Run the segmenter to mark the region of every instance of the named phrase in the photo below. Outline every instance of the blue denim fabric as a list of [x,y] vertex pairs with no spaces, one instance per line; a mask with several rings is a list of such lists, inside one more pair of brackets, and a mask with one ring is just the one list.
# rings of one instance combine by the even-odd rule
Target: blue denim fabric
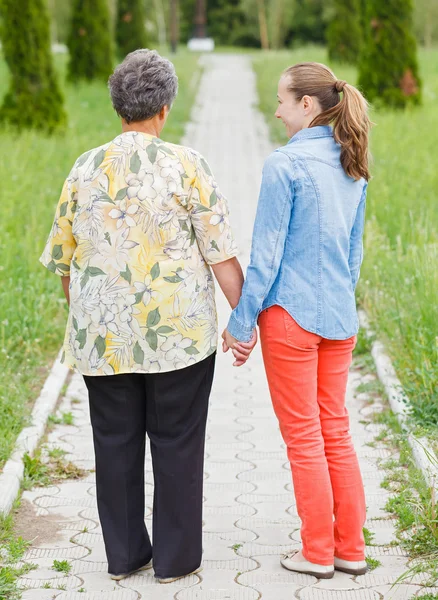
[[242,342],[249,340],[261,311],[273,305],[281,305],[302,328],[328,339],[347,339],[358,332],[358,321],[355,299],[355,291],[363,255],[362,241],[364,224],[367,182],[363,179],[356,181],[346,175],[340,161],[340,146],[334,141],[332,129],[329,125],[303,129],[291,138],[287,145],[274,151],[265,161],[252,244],[251,259],[239,304],[232,313],[228,326],[229,333]]

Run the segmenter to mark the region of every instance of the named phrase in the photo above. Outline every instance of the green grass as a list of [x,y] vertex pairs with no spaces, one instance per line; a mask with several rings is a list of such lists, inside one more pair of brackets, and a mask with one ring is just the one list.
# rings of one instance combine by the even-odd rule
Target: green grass
[[[65,86],[66,105],[69,117],[68,129],[64,134],[50,138],[35,132],[17,133],[3,130],[0,134],[0,179],[1,183],[0,260],[0,469],[10,454],[18,434],[27,422],[30,410],[62,341],[66,318],[66,305],[61,292],[60,280],[44,269],[38,261],[48,235],[63,182],[76,158],[85,151],[102,144],[115,137],[120,132],[120,124],[110,104],[107,87],[103,84],[84,84],[76,86]],[[178,142],[183,134],[196,91],[197,56],[182,51],[173,58],[180,83],[179,93],[162,136],[165,140]],[[0,55],[0,101],[7,88],[7,69]],[[65,56],[56,56],[56,63],[63,80],[65,72]]]
[[66,560],[61,561],[55,560],[54,561],[52,567],[52,569],[58,572],[62,572],[66,574],[69,574],[72,568],[72,565]]
[[38,564],[28,563],[19,568],[14,566],[23,556],[30,544],[21,537],[16,537],[13,530],[14,522],[14,512],[19,508],[19,502],[17,499],[10,514],[5,517],[0,515],[0,554],[1,558],[0,569],[0,599],[17,600],[21,599],[21,592],[17,587],[16,582],[17,578],[37,568]]
[[[412,403],[414,422],[432,432],[438,429],[438,302],[438,227],[438,172],[435,159],[437,146],[438,114],[436,107],[438,95],[438,50],[420,51],[421,72],[424,83],[424,104],[420,108],[399,112],[387,110],[372,111],[372,118],[376,125],[372,130],[371,148],[374,159],[372,167],[373,178],[369,187],[365,243],[366,251],[359,287],[359,298],[369,314],[374,328],[387,344],[405,391]],[[277,84],[280,74],[285,67],[303,60],[314,60],[328,63],[325,48],[308,47],[295,51],[261,53],[254,55],[254,68],[257,75],[261,110],[266,116],[274,141],[280,145],[287,142],[282,123],[274,118]],[[354,68],[330,64],[338,77],[354,83],[356,79],[356,72]]]

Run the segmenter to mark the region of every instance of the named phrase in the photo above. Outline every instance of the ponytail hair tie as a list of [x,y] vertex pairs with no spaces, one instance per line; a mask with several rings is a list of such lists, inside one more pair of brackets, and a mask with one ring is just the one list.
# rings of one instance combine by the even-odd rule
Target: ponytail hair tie
[[338,93],[341,93],[343,90],[347,82],[343,80],[337,80],[334,85],[335,88]]

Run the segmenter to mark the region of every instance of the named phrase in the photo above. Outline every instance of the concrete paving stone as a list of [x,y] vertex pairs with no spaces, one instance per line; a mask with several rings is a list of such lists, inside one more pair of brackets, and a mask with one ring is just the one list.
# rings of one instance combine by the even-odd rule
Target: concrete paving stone
[[236,551],[239,555],[247,557],[272,556],[276,556],[279,561],[280,556],[288,552],[293,549],[299,549],[300,545],[291,541],[287,544],[281,545],[264,545],[257,542],[249,542],[242,545]]
[[[110,592],[119,589],[119,587],[116,582],[111,579],[106,569],[105,571],[98,571],[84,572],[79,575],[82,580],[82,586],[88,593],[93,592]],[[125,589],[132,589],[128,584]],[[128,578],[124,581],[128,582]]]
[[[230,531],[234,528],[234,523],[239,519],[232,515],[221,515],[212,515],[204,517],[204,531],[221,532],[225,532]],[[250,529],[243,526],[238,527],[243,530]]]
[[[175,597],[176,600],[259,600],[260,595],[257,591],[244,587],[236,585],[235,586],[229,585],[229,587],[214,587],[203,582],[203,583],[197,586],[189,588],[177,593]],[[229,574],[225,572],[224,577],[228,577]]]
[[255,530],[257,536],[257,540],[259,544],[266,545],[284,545],[292,543],[296,541],[292,536],[294,532],[293,525],[286,528],[283,526],[278,526],[274,528],[269,528],[259,529]]
[[382,528],[378,528],[374,529],[371,524],[369,528],[373,535],[372,543],[375,545],[386,546],[390,544],[396,539],[395,528],[393,527]]
[[421,587],[416,593],[415,597],[421,597],[427,594],[436,595],[438,596],[438,587]]
[[305,588],[299,591],[297,597],[301,600],[381,600],[381,597],[377,591],[364,589],[350,590],[328,590],[320,588],[316,585],[311,587]]
[[404,549],[399,546],[367,546],[366,551],[367,555],[371,557],[394,556],[407,557],[408,555],[405,549]]
[[293,492],[284,490],[280,493],[266,494],[260,494],[258,489],[256,493],[247,493],[239,495],[239,502],[254,506],[257,510],[257,505],[271,500],[277,503],[283,503],[293,505],[294,499]]
[[206,444],[206,450],[211,453],[212,459],[213,460],[217,461],[217,457],[219,456],[219,451],[226,450],[234,450],[237,452],[253,449],[253,445],[247,442],[234,441],[230,443],[216,442],[210,440]]
[[55,497],[63,498],[67,498],[71,501],[72,499],[79,498],[87,497],[89,494],[89,490],[95,487],[94,484],[79,479],[66,482],[59,484],[60,493]]
[[242,543],[253,541],[257,538],[257,534],[251,531],[235,528],[231,529],[233,530],[217,532],[205,530],[204,529],[203,540],[216,540],[227,541],[233,543]]
[[228,540],[220,540],[216,538],[213,540],[206,540],[204,537],[203,542],[203,561],[221,560],[227,560],[225,561],[233,560],[239,556],[246,558],[251,558],[240,554],[234,548],[242,546],[238,543],[233,543]]
[[81,587],[82,581],[79,577],[74,576],[54,577],[49,577],[38,579],[32,579],[26,575],[25,577],[20,577],[17,581],[17,586],[21,588],[39,589],[44,587],[44,585],[50,584],[55,589],[66,588],[67,590]]
[[40,558],[49,558],[59,560],[65,560],[63,559],[71,560],[83,558],[89,555],[89,550],[83,547],[72,545],[68,547],[62,548],[50,547],[52,548],[37,547],[31,548],[26,551],[23,556],[23,560],[27,561]]
[[178,583],[164,584],[160,584],[157,578],[155,577],[153,569],[142,571],[135,573],[124,579],[119,584],[120,586],[127,589],[136,589],[144,588],[148,590],[148,594],[155,593],[156,590],[161,588],[170,591],[176,586],[180,589],[197,585],[201,580],[200,575],[192,575],[192,574],[178,580]]
[[99,517],[97,507],[96,503],[94,506],[83,509],[80,510],[79,515],[84,519],[91,520],[97,522],[99,521]]
[[43,457],[47,456],[49,451],[55,449],[63,450],[65,453],[69,453],[73,451],[75,447],[75,445],[67,442],[60,438],[52,439],[49,438],[47,442],[43,445]]
[[331,579],[320,579],[317,585],[318,589],[331,590],[356,590],[366,586],[362,586],[357,582],[356,582],[352,576],[345,573],[335,571],[335,576]]
[[217,507],[205,506],[203,512],[204,517],[219,515],[228,515],[236,518],[246,516],[250,516],[255,515],[258,511],[254,507],[244,504],[239,503],[237,499],[233,504],[226,506],[215,506]]
[[64,592],[57,596],[57,600],[138,600],[138,595],[136,591],[125,589],[116,589],[113,591],[93,591],[84,593],[73,591]]
[[381,594],[381,598],[384,598],[384,600],[414,600],[417,594],[421,593],[422,588],[420,586],[416,586],[408,585],[404,584],[404,585],[391,587],[390,585],[373,588],[377,593]]
[[60,591],[51,589],[33,589],[27,590],[22,592],[22,600],[53,600],[59,597]]
[[89,561],[75,560],[71,562],[72,566],[72,570],[71,573],[82,577],[82,574],[91,573],[108,573],[108,564],[106,560],[101,562],[95,561]]
[[289,521],[294,521],[296,518],[295,505],[290,502],[294,500],[292,497],[285,502],[278,502],[268,501],[255,504],[252,505],[257,512],[257,518],[278,520],[285,519]]
[[238,451],[236,456],[240,459],[251,461],[257,461],[263,459],[267,459],[273,462],[280,461],[284,459],[284,452],[280,449],[276,451],[270,452],[266,452],[254,449],[250,449],[246,450]]
[[[282,494],[285,490],[286,483],[290,478],[286,472],[282,472],[284,473],[279,473],[277,479],[270,479],[253,481],[248,483],[254,484],[255,489],[251,490],[258,495],[263,495],[267,496],[278,495]],[[292,497],[291,501],[292,503],[293,499]]]
[[183,589],[181,583],[176,583],[174,584],[158,584],[153,588],[145,586],[142,587],[137,585],[135,590],[139,595],[142,599],[149,600],[173,600],[177,598],[177,594]]
[[258,568],[258,564],[257,561],[250,558],[238,557],[233,558],[235,559],[227,560],[203,560],[203,567],[205,571],[216,570],[233,570],[241,573],[253,570]]
[[103,535],[98,533],[92,532],[88,532],[86,533],[79,533],[74,536],[74,542],[79,545],[92,549],[99,546],[103,546]]
[[[402,573],[398,569],[393,572],[386,570],[386,573],[384,568],[380,567],[365,575],[355,578],[362,587],[371,588],[379,586],[391,585],[395,584]],[[416,576],[413,580],[408,578],[405,583],[412,584],[424,584],[428,579],[425,575]],[[407,570],[405,566],[403,570]]]
[[56,495],[58,496],[42,496],[35,500],[35,504],[40,507],[46,508],[61,507],[67,507],[72,506],[82,508],[80,507],[90,508],[96,506],[96,500],[93,498],[85,496],[78,498],[72,498]]
[[36,487],[29,490],[23,491],[22,495],[22,499],[33,503],[36,499],[46,496],[54,496],[60,493],[60,489],[59,486],[51,486],[46,488]]
[[290,531],[296,529],[300,524],[299,518],[288,517],[285,513],[284,518],[281,514],[277,518],[269,519],[257,516],[241,518],[238,522],[239,527],[256,531],[258,534],[258,530],[269,528],[275,529],[277,528],[286,529]]
[[259,584],[268,584],[289,583],[301,586],[308,586],[316,584],[318,580],[312,576],[300,573],[290,571],[282,567],[280,563],[280,557],[270,556],[262,556],[257,559],[260,565],[258,569],[243,573],[238,577],[238,581],[243,585],[247,585],[257,589]]
[[261,594],[261,598],[264,600],[296,600],[297,596],[296,595],[298,591],[302,588],[302,586],[290,583],[285,584],[283,583],[276,583],[262,584],[257,584],[257,589]]

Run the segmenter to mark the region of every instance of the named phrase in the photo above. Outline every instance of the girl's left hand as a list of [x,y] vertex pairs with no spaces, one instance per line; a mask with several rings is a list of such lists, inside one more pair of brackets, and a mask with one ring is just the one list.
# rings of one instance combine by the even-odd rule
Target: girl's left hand
[[229,333],[227,329],[225,329],[222,335],[223,341],[223,351],[226,352],[231,348],[234,356],[236,360],[233,364],[235,366],[241,366],[246,363],[249,357],[257,342],[257,331],[255,328],[254,330],[252,339],[248,342],[240,342]]

